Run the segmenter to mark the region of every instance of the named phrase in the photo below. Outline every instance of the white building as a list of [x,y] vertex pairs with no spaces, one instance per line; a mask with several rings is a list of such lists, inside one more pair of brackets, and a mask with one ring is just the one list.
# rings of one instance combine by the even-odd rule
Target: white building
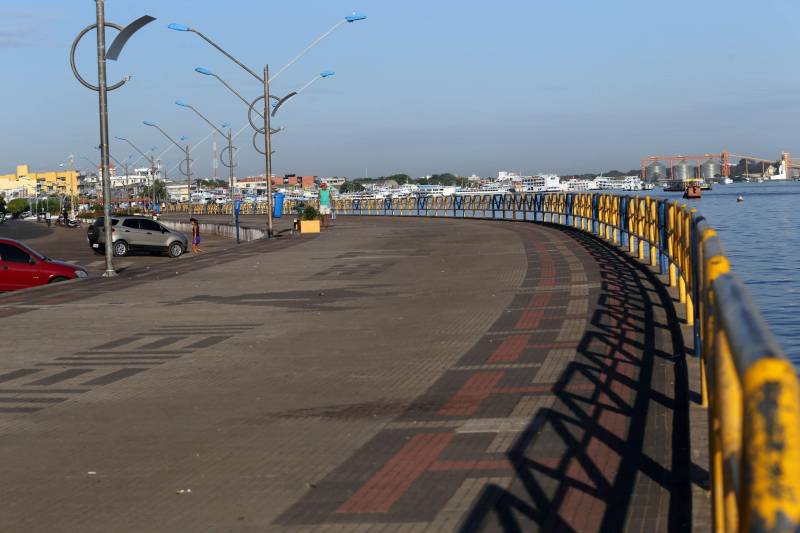
[[116,175],[116,173],[112,174],[111,179],[111,188],[133,188],[138,189],[149,186],[154,178],[150,168],[138,168],[133,170],[133,173],[125,175]]
[[166,187],[168,197],[170,201],[177,202],[188,202],[188,192],[186,184],[167,184]]
[[515,172],[499,171],[496,180],[499,181],[513,181],[517,180],[521,178],[520,174]]
[[558,175],[552,174],[541,174],[543,175],[519,177],[513,180],[518,192],[560,192],[564,190]]

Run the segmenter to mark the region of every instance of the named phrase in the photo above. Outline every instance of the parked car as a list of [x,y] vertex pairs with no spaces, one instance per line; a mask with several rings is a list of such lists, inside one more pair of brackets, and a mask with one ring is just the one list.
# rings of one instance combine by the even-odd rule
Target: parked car
[[[120,216],[111,218],[112,226],[112,248],[115,256],[125,256],[131,251],[138,250],[159,253],[165,252],[171,257],[176,258],[183,254],[188,248],[188,239],[185,234],[168,228],[153,219],[140,216]],[[90,247],[99,254],[103,254],[105,248],[104,217],[99,217],[87,230],[87,237]]]
[[48,258],[24,244],[16,240],[1,238],[0,243],[0,291],[10,291],[72,279],[89,277],[85,267]]

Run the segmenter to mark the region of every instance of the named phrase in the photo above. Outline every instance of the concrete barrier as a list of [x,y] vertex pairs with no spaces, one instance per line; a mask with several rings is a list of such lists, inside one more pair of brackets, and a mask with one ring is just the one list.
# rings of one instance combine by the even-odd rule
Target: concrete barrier
[[[204,223],[200,222],[199,225],[201,235],[215,235],[227,238],[236,239],[236,229],[234,225],[222,224]],[[246,228],[240,226],[239,232],[240,240],[246,242],[262,239],[266,237],[266,232],[255,228]],[[191,237],[192,231],[192,224],[185,222],[166,220],[159,220],[160,223],[171,229],[185,233]]]

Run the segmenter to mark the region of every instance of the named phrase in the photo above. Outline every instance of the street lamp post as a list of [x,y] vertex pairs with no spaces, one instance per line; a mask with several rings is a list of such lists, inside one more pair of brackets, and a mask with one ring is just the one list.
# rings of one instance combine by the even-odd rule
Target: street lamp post
[[[111,86],[107,85],[106,70],[106,59],[117,60],[125,44],[135,32],[156,19],[146,15],[141,17],[125,27],[106,21],[104,10],[105,0],[95,0],[96,6],[96,23],[88,26],[81,31],[73,42],[70,54],[70,62],[73,73],[80,83],[88,89],[98,92],[101,158],[101,172],[103,185],[104,209],[105,260],[106,266],[103,277],[116,277],[113,262],[111,212],[109,200],[110,189],[108,130],[108,115],[107,92],[117,89],[126,83],[131,77],[126,77]],[[89,32],[96,28],[97,42],[98,84],[94,85],[86,81],[77,70],[75,59],[75,53],[80,40]],[[110,26],[120,32],[106,52],[105,26]]]
[[[257,109],[251,107],[251,103],[247,99],[220,76],[204,67],[198,67],[194,69],[198,73],[216,78],[219,82],[244,103],[250,111],[255,112],[263,122],[264,118],[263,113]],[[253,146],[259,153],[263,154],[262,149],[258,146],[257,139],[261,129],[250,120],[250,126],[254,129],[253,142]],[[297,94],[297,92],[293,92],[281,98],[271,96],[271,99],[275,100],[275,108]],[[282,128],[270,128],[270,133],[273,135],[282,131]],[[273,118],[275,113],[273,110]]]
[[[265,169],[266,174],[268,199],[267,206],[267,233],[269,238],[274,237],[273,220],[272,173],[271,129],[269,105],[271,98],[278,100],[277,108],[280,104],[282,99],[271,96],[269,87],[270,83],[269,64],[264,65],[263,77],[256,73],[198,30],[182,24],[172,23],[168,27],[176,31],[191,32],[196,34],[260,82],[263,86],[263,94],[248,104],[249,108],[248,118],[256,133],[265,135],[264,145]],[[315,46],[339,27],[347,23],[351,23],[366,19],[366,15],[354,13],[341,20],[335,25],[316,39],[287,64],[276,73],[276,77],[307,53]],[[251,118],[251,112],[256,109],[257,103],[263,98],[263,128],[256,127]],[[284,99],[288,99],[291,95]]]
[[[69,181],[70,185],[70,215],[73,220],[75,217],[75,187],[77,184],[77,176],[75,176],[75,182]],[[67,162],[59,164],[59,167],[63,167],[66,165],[70,173],[74,172],[74,160],[75,156],[71,154],[67,157]]]
[[116,158],[109,152],[109,158],[115,162],[117,166],[122,167],[125,173],[125,181],[123,187],[128,184],[129,174],[129,166],[127,162],[130,161],[131,157],[126,158],[125,162],[121,162]]
[[115,139],[123,141],[130,145],[133,149],[143,157],[150,165],[150,170],[152,179],[151,186],[150,197],[151,205],[151,209],[156,200],[155,197],[155,158],[147,155],[141,150],[131,141],[129,139],[118,136],[115,136]]
[[181,101],[175,101],[176,105],[192,110],[196,114],[218,133],[227,139],[228,145],[226,149],[228,153],[228,162],[226,163],[222,153],[220,153],[220,159],[224,165],[228,167],[229,171],[229,193],[231,201],[231,212],[233,219],[233,223],[235,226],[235,212],[233,203],[234,173],[234,148],[232,144],[232,132],[229,127],[227,134],[224,132],[198,110],[193,106]]
[[[160,127],[155,123],[147,121],[143,121],[143,124],[147,126],[156,128],[160,132],[179,149],[183,151],[185,155],[184,162],[186,166],[185,171],[182,166],[179,168],[182,174],[186,175],[187,181],[188,205],[189,215],[193,214],[193,209],[191,193],[191,169],[190,148],[188,144],[185,147],[181,145],[170,136]],[[187,137],[181,137],[181,140],[185,140]]]

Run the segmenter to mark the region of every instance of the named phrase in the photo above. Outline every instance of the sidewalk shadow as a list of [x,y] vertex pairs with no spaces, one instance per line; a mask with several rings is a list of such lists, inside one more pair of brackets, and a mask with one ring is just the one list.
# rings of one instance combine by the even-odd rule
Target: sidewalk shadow
[[577,357],[565,369],[554,388],[555,400],[552,407],[540,409],[507,455],[514,468],[514,480],[507,489],[494,483],[485,488],[462,523],[461,532],[486,530],[521,531],[620,531],[629,526],[651,529],[685,530],[690,527],[691,505],[687,373],[684,357],[685,349],[679,323],[666,288],[645,266],[582,231],[563,230],[595,259],[601,271],[602,289],[591,322],[580,342]]

